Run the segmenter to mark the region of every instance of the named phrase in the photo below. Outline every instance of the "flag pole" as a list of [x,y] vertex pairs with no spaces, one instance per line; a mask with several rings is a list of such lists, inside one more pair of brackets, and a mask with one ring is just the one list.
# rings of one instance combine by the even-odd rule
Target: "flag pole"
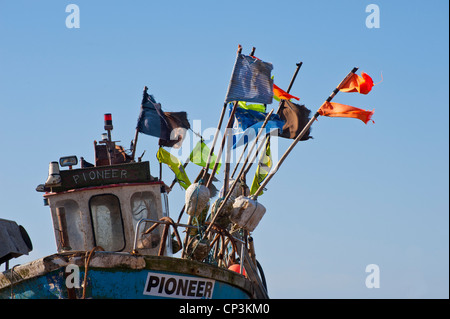
[[[298,62],[300,63],[296,63],[297,68],[296,69],[289,85],[286,91],[286,93],[290,93],[290,91],[296,78],[299,71],[303,63],[304,62]],[[282,99],[279,104],[279,106],[276,113],[277,115],[284,104],[285,103],[285,99]]]
[[[134,161],[136,150],[137,140],[138,142],[139,129],[137,125],[136,129],[133,143],[133,147],[132,154],[131,156],[133,161]],[[144,86],[144,92],[147,92],[148,88],[147,86]],[[141,110],[142,108],[142,103],[141,105]]]
[[208,227],[203,235],[203,238],[205,238],[215,221],[217,217],[225,205],[225,204],[230,197],[235,187],[243,172],[248,161],[249,157],[253,150],[259,138],[271,116],[273,112],[273,108],[268,114],[265,119],[254,141],[247,157],[238,175],[230,187],[230,188],[226,194],[225,198],[222,200],[221,204],[215,214]]
[[[219,122],[213,139],[213,143],[210,149],[210,151],[207,159],[205,168],[203,176],[203,178],[205,178],[208,171],[214,149],[218,136],[218,134],[221,128],[226,109],[227,103],[225,100],[222,110],[219,120]],[[240,44],[238,45],[237,56],[242,53],[242,47]],[[214,168],[217,169],[216,167],[217,163],[219,160],[220,156],[217,156],[217,159]],[[211,177],[215,172],[215,169],[212,175],[211,173]]]
[[236,172],[238,167],[239,167],[239,163],[240,163],[242,158],[244,154],[247,149],[248,145],[248,144],[249,143],[245,144],[244,149],[241,153],[239,158],[235,166],[231,175],[231,178],[233,178],[235,173]]
[[[214,166],[210,176],[205,186],[208,187],[211,183],[214,177],[214,175],[217,169],[219,164],[219,160],[222,154],[225,144],[229,129],[232,127],[234,116],[238,103],[238,101],[235,101],[226,128],[227,129],[222,139],[221,147],[220,147],[218,152],[217,155],[217,159]],[[205,177],[208,171],[209,165],[209,163],[207,163],[203,177]]]
[[[237,169],[239,166],[241,160],[244,154],[247,149],[248,145],[248,144],[249,143],[245,144],[243,151],[242,151],[238,160],[235,166],[231,175],[231,178],[233,178],[235,173],[236,173]],[[256,49],[254,46],[251,51],[250,56],[254,56],[254,54]]]
[[245,169],[243,173],[243,174],[245,177],[253,164],[262,148],[262,146],[266,145],[268,140],[269,140],[270,134],[267,134],[266,139],[264,143],[260,143],[260,144],[257,149],[252,159],[249,163],[249,164]]
[[[252,198],[256,199],[260,193],[271,179],[278,170],[281,165],[292,150],[308,130],[316,119],[317,119],[320,114],[319,113],[320,107],[318,110],[307,124],[303,129],[298,135],[280,159],[273,170],[270,172],[258,189],[252,197]],[[359,68],[355,67],[347,75],[333,91],[330,95],[326,100],[326,102],[330,102],[339,91],[341,87],[345,85],[350,78]]]
[[[214,149],[216,142],[217,142],[218,134],[221,128],[225,113],[228,102],[226,100],[223,105],[223,106],[219,120],[214,136],[213,141],[206,163],[205,167],[200,171],[199,176],[203,173],[202,177],[198,180],[206,178]],[[213,168],[213,171],[208,181],[205,186],[208,187],[212,181],[214,175],[217,169],[218,163],[220,161],[221,151],[220,149],[220,155],[217,155],[215,164]],[[182,251],[181,258],[184,258],[186,251],[187,246],[187,242],[189,235],[189,231],[186,234],[184,245],[185,246]],[[242,47],[239,43],[237,53],[238,58],[242,51]],[[192,217],[190,214],[189,216],[187,224],[191,225],[192,221]]]
[[[296,63],[297,68],[296,69],[288,87],[286,93],[290,93],[290,91],[294,83],[298,73],[303,63],[304,62],[298,62],[300,63]],[[252,166],[254,161],[256,158],[258,152],[260,151],[261,147],[262,146],[258,147],[258,148],[254,157],[250,162],[248,167],[247,168],[244,173],[244,176],[247,176],[246,175]],[[276,114],[279,114],[280,111],[285,102],[285,99],[282,99],[279,104]],[[238,162],[237,166],[239,164]],[[267,136],[267,138],[266,141],[268,138]]]
[[[239,101],[235,101],[231,112],[229,118],[227,125],[227,129],[222,139],[221,148],[220,148],[216,158],[217,158],[211,174],[205,186],[209,187],[214,177],[214,175],[218,167],[222,153],[224,148],[227,137],[233,124],[235,114]],[[229,158],[230,155],[227,147],[227,153],[225,165],[224,176],[224,193],[226,193],[228,187],[229,171],[230,167]],[[208,161],[205,169],[204,178],[208,171],[209,167],[209,163]],[[241,45],[239,45],[237,54],[239,55],[242,51]],[[253,47],[251,52],[251,56],[253,55],[256,49],[257,48]],[[226,101],[223,107],[226,107]],[[212,153],[212,149],[211,148],[210,157]]]
[[[203,142],[204,140],[201,134],[197,133],[190,128],[191,131],[200,138],[200,142]],[[190,161],[190,155],[185,161],[184,165],[183,163],[183,168],[186,168]],[[177,178],[174,178],[174,179],[169,187],[171,190],[173,186],[174,186],[177,181]],[[203,171],[202,174],[203,176]]]
[[298,73],[303,63],[304,62],[298,62],[300,63],[296,63],[296,65],[297,67],[295,72],[288,87],[286,92],[289,93],[293,85],[293,83],[294,83]]

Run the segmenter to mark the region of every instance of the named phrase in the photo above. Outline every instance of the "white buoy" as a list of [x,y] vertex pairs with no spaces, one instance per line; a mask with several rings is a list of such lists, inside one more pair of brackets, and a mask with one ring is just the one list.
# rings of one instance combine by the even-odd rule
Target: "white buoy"
[[210,194],[209,189],[203,185],[198,183],[194,183],[189,186],[186,190],[185,197],[185,207],[186,213],[192,216],[196,217],[200,215],[208,203],[209,202]]
[[232,211],[229,219],[240,227],[245,229],[251,232],[255,229],[264,215],[266,211],[265,207],[263,205],[252,199],[244,196],[239,196],[234,202]]

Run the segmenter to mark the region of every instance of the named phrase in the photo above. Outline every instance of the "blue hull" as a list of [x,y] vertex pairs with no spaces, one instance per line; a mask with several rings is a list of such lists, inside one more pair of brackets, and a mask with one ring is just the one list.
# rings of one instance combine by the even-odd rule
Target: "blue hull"
[[[146,265],[141,269],[130,269],[125,265],[112,265],[108,267],[89,267],[86,283],[85,297],[96,299],[228,299],[251,299],[250,288],[251,284],[249,280],[238,274],[225,269],[184,260],[177,260],[175,269],[165,270],[160,268],[169,267],[174,268],[172,258],[164,257],[152,257],[150,262],[146,256]],[[85,273],[84,267],[75,267],[77,271],[68,271],[66,267],[60,267],[44,273],[19,280],[20,275],[25,273],[26,265],[4,277],[13,278],[15,273],[15,278],[10,285],[0,288],[0,298],[29,299],[65,299],[70,297],[81,298],[83,294],[83,284]]]

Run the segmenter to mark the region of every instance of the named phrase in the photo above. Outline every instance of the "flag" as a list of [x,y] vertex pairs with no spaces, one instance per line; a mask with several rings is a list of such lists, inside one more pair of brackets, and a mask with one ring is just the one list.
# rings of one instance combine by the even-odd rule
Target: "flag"
[[347,105],[331,102],[325,102],[321,107],[318,112],[321,116],[336,117],[358,118],[366,124],[370,121],[374,113],[374,110],[370,111],[365,110],[354,107]]
[[168,165],[170,169],[174,172],[177,180],[180,185],[185,189],[187,189],[191,184],[191,183],[185,171],[183,166],[178,158],[174,156],[167,151],[161,147],[160,147],[157,153],[157,158],[159,162]]
[[[265,119],[268,113],[263,113],[252,110],[248,110],[240,108],[236,108],[235,117],[233,127],[233,149],[238,146],[242,145],[255,138]],[[274,129],[282,130],[285,122],[281,120],[277,114],[272,114],[269,119],[265,127],[268,132]]]
[[234,67],[226,96],[226,102],[235,101],[255,102],[256,103],[268,104],[272,103],[273,93],[273,81],[271,78],[271,72],[273,68],[272,64],[258,59],[254,57],[238,54]]
[[170,128],[168,124],[165,116],[161,108],[161,104],[156,102],[153,96],[148,94],[146,89],[144,89],[143,97],[141,107],[141,111],[139,115],[137,126],[138,131],[145,134],[161,138],[166,140],[170,140]]
[[356,75],[358,74],[353,74],[350,78],[343,86],[340,90],[342,92],[357,92],[363,94],[368,94],[371,90],[374,85],[373,82],[372,78],[367,74],[363,72],[362,71],[361,76]]
[[263,104],[248,104],[244,101],[239,101],[238,103],[238,107],[245,109],[253,110],[255,111],[262,112],[266,112],[266,106]]
[[[285,123],[282,129],[280,136],[285,138],[294,139],[296,138],[310,120],[309,116],[311,111],[303,105],[297,104],[290,101],[285,101],[278,111],[280,117]],[[302,141],[312,138],[310,135],[310,128],[301,139]]]
[[181,143],[186,133],[186,130],[190,128],[186,112],[163,112],[161,108],[161,104],[156,102],[153,96],[148,94],[146,89],[144,89],[143,97],[141,107],[141,109],[137,123],[137,128],[139,132],[160,138],[160,145],[178,148],[181,147]]
[[180,148],[185,137],[187,131],[190,127],[189,121],[188,121],[186,112],[163,112],[165,116],[167,124],[171,130],[170,139],[168,140],[160,138],[159,145],[162,146],[172,147],[177,149]]
[[[206,167],[206,162],[208,158],[210,151],[210,150],[206,144],[201,140],[196,145],[190,155],[190,161],[195,164],[204,167]],[[213,154],[212,153],[209,169],[213,169],[216,161],[217,160],[217,156]],[[219,163],[216,172],[218,174],[221,166],[221,163]]]
[[[270,147],[270,140],[268,139],[267,141],[266,150],[267,151],[263,152],[256,170],[254,178],[251,186],[250,193],[252,195],[256,193],[256,192],[259,188],[261,183],[262,183],[269,173],[273,163],[272,162]],[[262,191],[259,195],[263,195]]]
[[293,98],[297,100],[299,100],[301,99],[288,93],[284,91],[280,88],[274,84],[273,83],[273,88],[274,96],[273,96],[275,100],[280,101],[281,99],[288,100],[292,99]]

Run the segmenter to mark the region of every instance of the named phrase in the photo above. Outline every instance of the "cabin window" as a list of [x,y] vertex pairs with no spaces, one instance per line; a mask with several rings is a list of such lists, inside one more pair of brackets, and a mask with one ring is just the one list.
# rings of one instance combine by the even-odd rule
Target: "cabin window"
[[155,202],[155,195],[151,192],[137,192],[132,195],[131,200],[131,207],[133,222],[135,228],[140,219],[146,218],[148,219],[159,220],[156,207]]
[[119,251],[125,248],[125,242],[123,225],[119,200],[115,195],[109,194],[97,195],[92,197],[89,202],[92,222],[94,233],[95,246],[100,246],[107,251]]
[[[67,229],[61,231],[66,231],[68,239],[68,246],[73,250],[83,250],[85,242],[83,234],[84,234],[83,223],[80,210],[77,202],[73,200],[64,200],[56,202],[56,207],[63,207],[65,212],[65,222]],[[58,249],[62,249],[62,247],[58,247]]]
[[[135,229],[139,221],[144,218],[146,219],[159,220],[159,217],[157,209],[155,196],[154,193],[146,191],[147,192],[137,192],[132,195],[130,200],[132,216],[133,224],[133,229]],[[150,244],[147,243],[147,248],[155,248],[159,244],[160,238],[160,227],[158,227],[152,231],[151,235],[147,242],[150,241]],[[139,233],[143,232],[153,225],[153,223],[142,223],[139,229]]]

